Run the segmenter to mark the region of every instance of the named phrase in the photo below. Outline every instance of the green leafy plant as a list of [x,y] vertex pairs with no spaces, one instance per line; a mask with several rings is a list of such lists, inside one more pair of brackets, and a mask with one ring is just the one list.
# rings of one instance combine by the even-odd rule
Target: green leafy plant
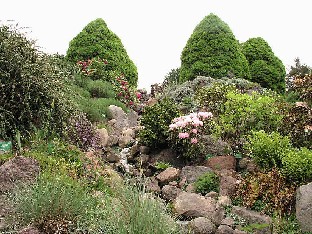
[[226,96],[227,100],[224,104],[224,112],[219,115],[218,125],[216,129],[216,134],[230,142],[233,147],[241,150],[243,144],[251,130],[258,131],[263,130],[269,133],[273,131],[276,131],[280,124],[283,117],[277,105],[276,106],[277,100],[275,96],[270,94],[261,94],[254,92],[251,94],[242,94],[235,92],[229,92]]
[[251,135],[248,138],[248,143],[244,146],[246,150],[248,150],[250,155],[260,167],[267,169],[272,169],[270,168],[275,167],[282,168],[282,159],[292,148],[289,138],[287,136],[283,136],[276,132],[273,132],[269,134],[262,130],[260,131],[252,131]]
[[206,194],[211,191],[218,192],[219,192],[219,187],[220,181],[219,176],[212,172],[208,172],[199,177],[194,184],[195,186],[196,192],[203,194]]
[[227,100],[227,93],[231,91],[235,91],[236,89],[234,85],[225,84],[220,82],[215,82],[210,86],[206,86],[202,88],[197,92],[196,97],[199,102],[200,106],[201,107],[206,109],[216,115],[217,115],[223,112],[225,107],[224,104]]
[[282,170],[285,175],[290,179],[294,181],[304,182],[307,181],[307,182],[312,181],[312,150],[310,150],[306,148],[301,148],[299,149],[294,149],[288,152],[282,159]]
[[244,78],[250,78],[248,63],[245,57],[242,53],[239,44],[228,25],[217,16],[213,14],[209,14],[197,25],[192,34],[188,40],[186,45],[182,52],[181,58],[180,79],[180,83],[196,78],[196,76],[210,76],[216,78],[221,78],[227,76],[232,77],[234,76]]
[[155,164],[155,168],[159,170],[164,170],[170,167],[171,167],[170,163],[162,162],[157,161]]
[[174,118],[179,116],[180,112],[174,102],[173,102],[168,99],[164,99],[153,105],[145,107],[140,120],[140,123],[143,128],[139,132],[139,140],[142,145],[151,146],[149,147],[156,148],[162,147],[168,145],[169,130],[169,126]]

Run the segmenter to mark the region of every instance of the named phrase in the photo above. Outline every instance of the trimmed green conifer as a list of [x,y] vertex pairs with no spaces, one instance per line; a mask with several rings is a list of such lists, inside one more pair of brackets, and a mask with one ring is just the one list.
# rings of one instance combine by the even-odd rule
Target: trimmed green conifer
[[267,42],[261,37],[251,38],[244,43],[242,43],[242,50],[244,54],[247,59],[250,66],[251,77],[251,81],[259,83],[263,87],[271,89],[278,92],[284,92],[285,88],[285,79],[286,73],[285,68],[281,60],[276,56],[274,54],[271,48]]
[[250,74],[247,60],[241,51],[239,43],[235,38],[229,26],[217,16],[213,14],[209,14],[197,25],[182,52],[181,59],[180,79],[180,83],[194,79],[198,76],[209,76],[215,78],[220,78],[228,76],[231,77],[250,78]]
[[76,37],[75,37],[70,41],[69,46],[66,57],[71,61],[75,63],[82,60],[86,60],[94,58],[99,58],[107,60],[109,62],[105,68],[108,71],[113,71],[120,74],[123,74],[128,81],[131,86],[137,86],[138,75],[136,66],[133,62],[129,57],[119,37],[110,30],[103,19],[99,18],[89,23]]

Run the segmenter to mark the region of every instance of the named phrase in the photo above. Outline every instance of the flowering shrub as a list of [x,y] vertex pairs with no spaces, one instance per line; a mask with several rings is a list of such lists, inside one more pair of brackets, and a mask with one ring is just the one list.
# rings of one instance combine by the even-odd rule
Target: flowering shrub
[[110,71],[107,69],[108,63],[108,61],[104,59],[96,58],[92,58],[94,59],[89,59],[85,61],[78,61],[77,64],[79,67],[83,75],[90,77],[93,80],[101,80],[99,79],[106,80],[111,80],[116,74],[113,73],[115,72]]
[[129,84],[125,79],[123,75],[122,75],[118,77],[117,76],[115,83],[116,90],[117,96],[116,98],[122,102],[129,108],[134,109],[132,110],[138,111],[140,98],[142,97],[142,94],[130,86],[129,85]]
[[84,150],[88,150],[91,146],[91,148],[96,148],[99,144],[99,137],[94,127],[84,114],[79,114],[74,116],[70,119],[67,131],[68,136],[71,143],[78,146],[80,148]]
[[191,158],[198,154],[202,154],[203,144],[200,138],[207,133],[209,129],[210,131],[211,121],[213,116],[211,112],[198,112],[196,113],[191,113],[188,115],[178,117],[173,119],[171,124],[169,126],[169,138],[172,144],[172,147],[179,152],[186,158]]

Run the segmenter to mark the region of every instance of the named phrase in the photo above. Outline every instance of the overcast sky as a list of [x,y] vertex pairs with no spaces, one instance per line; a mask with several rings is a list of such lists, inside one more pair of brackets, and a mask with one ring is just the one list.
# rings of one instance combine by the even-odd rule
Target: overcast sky
[[37,40],[37,45],[41,47],[43,52],[65,54],[71,39],[77,35],[88,23],[98,18],[104,19],[108,26],[122,41],[130,57],[137,66],[139,74],[139,87],[149,89],[151,84],[162,82],[166,74],[172,69],[180,66],[180,55],[195,26],[208,14],[213,13],[217,15],[230,26],[237,40],[243,42],[252,37],[261,37],[267,41],[272,48],[275,55],[281,59],[288,70],[295,58],[299,57],[303,63],[312,66],[312,40],[311,27],[312,21],[311,14],[312,0],[215,0],[109,0],[52,0],[8,0],[1,1],[0,12],[0,20],[3,22],[7,20],[13,20],[21,26],[30,28],[30,37]]

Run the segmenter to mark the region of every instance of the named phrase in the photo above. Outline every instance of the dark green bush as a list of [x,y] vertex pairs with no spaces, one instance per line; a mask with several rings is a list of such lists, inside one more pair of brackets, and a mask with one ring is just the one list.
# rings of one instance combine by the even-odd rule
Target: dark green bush
[[213,14],[207,16],[197,25],[182,52],[181,58],[180,79],[180,83],[196,78],[196,76],[210,76],[214,78],[221,78],[227,76],[232,77],[234,76],[242,78],[250,78],[248,63],[245,57],[242,53],[239,44],[228,25],[217,16]]
[[248,142],[244,147],[250,152],[250,156],[254,159],[257,164],[263,168],[268,169],[275,167],[282,168],[282,160],[285,155],[290,151],[292,147],[289,138],[286,136],[281,136],[278,132],[273,132],[269,134],[263,131],[259,131],[257,132],[253,131],[251,135],[248,138]]
[[93,98],[115,98],[116,96],[116,94],[114,90],[114,87],[111,82],[99,80],[90,80],[87,85],[87,89]]
[[294,149],[288,152],[282,159],[282,170],[285,175],[290,179],[296,181],[304,182],[308,182],[312,181],[312,150],[310,150],[306,148],[301,148],[300,150],[296,149]]
[[196,192],[200,193],[204,195],[212,191],[217,192],[219,192],[219,187],[220,181],[219,176],[212,172],[208,172],[199,177],[196,181],[194,185],[195,185]]
[[27,39],[25,35],[15,28],[10,26],[1,26],[0,29],[0,121],[0,138],[9,139],[14,137],[17,131],[20,132],[22,138],[32,132],[35,127],[45,128],[62,134],[66,125],[67,120],[71,114],[75,109],[74,104],[69,101],[67,94],[69,92],[66,83],[68,74],[64,73],[62,69],[63,64],[59,64],[60,59],[56,59],[52,56],[48,56],[41,53],[36,49],[33,41]]
[[242,43],[242,49],[243,53],[247,59],[250,66],[251,81],[259,83],[263,87],[271,89],[280,93],[285,92],[285,79],[286,73],[285,68],[282,62],[279,58],[275,56],[271,48],[265,40],[260,37],[252,38],[248,40],[244,43]]
[[180,113],[175,103],[168,99],[164,99],[153,105],[145,107],[141,118],[140,123],[143,128],[139,133],[140,142],[141,144],[155,148],[158,148],[163,146],[167,146],[168,142],[167,140],[169,136],[169,126],[173,118],[180,116]]
[[107,26],[103,19],[98,18],[90,23],[74,38],[70,42],[66,57],[71,61],[75,63],[79,61],[86,61],[89,59],[97,58],[98,59],[104,59],[108,62],[105,66],[106,71],[111,71],[119,73],[118,75],[123,74],[129,82],[131,86],[137,86],[138,75],[136,66],[131,60],[128,55],[121,41],[118,36],[113,33]]

